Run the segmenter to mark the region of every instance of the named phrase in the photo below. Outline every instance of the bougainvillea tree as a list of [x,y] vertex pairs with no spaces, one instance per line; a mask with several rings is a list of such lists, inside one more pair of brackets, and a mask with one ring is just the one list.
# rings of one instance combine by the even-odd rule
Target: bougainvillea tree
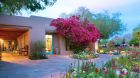
[[59,18],[55,19],[51,22],[51,26],[55,26],[56,28],[57,33],[61,35],[66,38],[66,40],[72,50],[76,53],[78,53],[84,50],[89,44],[89,43],[93,42],[94,43],[100,36],[100,34],[98,30],[94,25],[94,24],[91,23],[86,19],[83,21],[80,20],[80,17],[74,16],[71,17],[63,19],[65,18]]

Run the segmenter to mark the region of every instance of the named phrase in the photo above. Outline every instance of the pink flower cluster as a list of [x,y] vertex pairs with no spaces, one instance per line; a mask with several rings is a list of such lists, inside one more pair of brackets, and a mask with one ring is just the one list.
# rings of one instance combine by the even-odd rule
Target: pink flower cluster
[[121,69],[120,72],[121,75],[128,75],[128,73],[126,69]]
[[98,30],[94,25],[94,24],[91,23],[86,19],[83,21],[80,20],[80,17],[74,16],[71,17],[66,19],[62,18],[59,18],[55,19],[51,22],[51,26],[55,26],[57,29],[56,28],[57,33],[63,36],[67,39],[69,39],[69,41],[76,44],[77,45],[87,45],[91,42],[95,42],[100,36],[100,34]]
[[103,67],[104,74],[108,73],[107,72],[107,68],[105,67]]

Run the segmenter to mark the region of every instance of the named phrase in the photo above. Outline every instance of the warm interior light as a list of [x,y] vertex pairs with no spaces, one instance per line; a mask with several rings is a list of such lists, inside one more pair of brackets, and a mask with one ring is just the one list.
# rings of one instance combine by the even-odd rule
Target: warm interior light
[[3,43],[3,39],[0,39],[0,43]]
[[51,40],[52,36],[53,35],[46,35],[46,38],[50,38]]
[[51,52],[52,50],[52,35],[46,35],[46,50],[47,52]]

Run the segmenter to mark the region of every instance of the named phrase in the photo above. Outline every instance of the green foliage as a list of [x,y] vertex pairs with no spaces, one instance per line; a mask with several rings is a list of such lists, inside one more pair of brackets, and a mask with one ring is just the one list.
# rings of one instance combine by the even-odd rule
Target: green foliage
[[112,39],[115,43],[116,44],[122,44],[122,43],[124,39],[122,38],[116,38],[118,39],[115,38],[113,39]]
[[68,39],[67,38],[65,39],[66,41],[67,46],[71,49],[69,50],[72,50],[74,54],[78,54],[84,51],[84,49],[88,46],[83,46],[79,45],[79,46],[74,43],[73,43]]
[[87,47],[85,46],[80,46],[79,44],[79,46],[75,44],[70,44],[69,47],[70,45],[70,49],[75,53],[73,54],[77,54],[83,51],[85,51],[83,50]]
[[38,53],[33,53],[32,59],[31,57],[30,59],[34,60],[43,59],[47,59],[48,57],[47,56],[43,56],[41,52],[36,52]]
[[108,48],[109,46],[110,50],[114,50],[115,48],[114,41],[109,41],[108,44]]
[[73,12],[69,14],[63,13],[60,15],[60,17],[65,18],[67,18],[71,16],[80,16],[80,19],[84,21],[84,18],[87,18],[91,23],[91,21],[93,18],[92,19],[93,14],[90,12],[88,8],[83,7],[79,7],[78,9]]
[[116,34],[122,33],[122,30],[123,32],[125,28],[124,25],[121,20],[120,17],[121,14],[120,13],[116,13],[109,15],[111,14],[106,11],[102,13],[98,13],[93,15],[94,17],[94,19],[92,20],[95,25],[100,31],[101,35],[102,33],[102,38],[104,39],[108,39],[110,37],[114,36]]
[[77,54],[73,54],[73,56],[72,57],[76,59],[85,60],[92,59],[97,57],[99,56],[92,53],[83,51],[83,52]]
[[108,43],[108,39],[100,39],[100,45],[106,45]]
[[[128,74],[121,74],[117,74],[115,69],[111,68],[112,67],[109,67],[113,65],[108,64],[111,65],[107,67],[97,68],[95,64],[93,62],[87,61],[84,62],[84,60],[81,64],[78,60],[78,66],[72,64],[69,66],[69,70],[67,70],[66,76],[63,78],[136,78],[136,76],[135,74],[131,74],[130,70],[129,72],[128,70]],[[110,63],[112,62],[111,60]],[[119,76],[121,75],[122,77]],[[137,77],[138,78],[138,75]]]
[[80,7],[73,13],[70,14],[73,15],[80,16],[80,19],[84,21],[85,17],[86,18],[91,22],[91,21],[93,18],[92,19],[93,14],[90,12],[88,8],[82,7]]
[[43,41],[40,40],[34,43],[34,47],[36,52],[41,52],[44,47],[45,49],[45,45]]
[[136,40],[140,40],[140,25],[139,25],[133,29],[133,38],[138,39]]
[[112,48],[111,50],[108,46],[108,48],[104,48],[100,47],[100,50],[99,48],[98,53],[105,54],[109,52],[110,51],[112,51]]
[[130,40],[129,44],[131,45],[138,46],[139,44],[139,43],[138,39],[133,38],[133,39]]
[[19,12],[24,9],[27,10],[32,11],[30,12],[35,12],[36,11],[45,9],[45,7],[49,5],[49,6],[55,4],[53,3],[57,1],[55,0],[0,0],[0,13],[9,14],[14,14],[18,12]]
[[[33,46],[34,50],[33,55],[32,53],[31,59],[34,59],[32,60],[37,59],[46,59],[47,57],[44,51],[45,47],[45,45],[43,41],[39,40],[40,41],[35,42]],[[43,50],[43,51],[42,52],[42,50]]]
[[131,41],[129,43],[130,45],[135,44],[133,45],[138,46],[139,45],[140,47],[140,25],[139,25],[133,29],[133,39],[131,39]]

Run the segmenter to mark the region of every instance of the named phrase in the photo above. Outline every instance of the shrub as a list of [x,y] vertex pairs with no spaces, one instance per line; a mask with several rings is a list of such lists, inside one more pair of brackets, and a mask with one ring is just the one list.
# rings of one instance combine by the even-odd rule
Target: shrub
[[45,46],[44,42],[40,40],[40,41],[35,42],[33,46],[34,50],[34,51],[31,57],[29,58],[34,60],[37,59],[47,59],[46,51],[45,50]]
[[43,56],[41,52],[35,52],[37,53],[33,53],[33,55],[31,59],[34,60],[43,59],[47,59],[48,57],[44,55]]
[[133,38],[133,39],[130,40],[129,44],[131,45],[138,46],[139,44],[139,43],[138,39]]
[[73,56],[72,57],[76,59],[85,60],[92,59],[97,57],[99,56],[92,53],[86,52],[83,51],[83,52],[77,54],[73,54]]
[[69,48],[75,52],[73,53],[78,53],[83,51],[89,44],[89,43],[94,42],[100,37],[99,31],[98,30],[92,23],[88,22],[88,20],[86,19],[83,21],[80,20],[80,17],[74,16],[71,17],[66,19],[62,18],[60,18],[56,19],[51,22],[51,26],[55,26],[57,29],[56,28],[57,33],[63,36],[67,40],[67,44],[71,47]]

